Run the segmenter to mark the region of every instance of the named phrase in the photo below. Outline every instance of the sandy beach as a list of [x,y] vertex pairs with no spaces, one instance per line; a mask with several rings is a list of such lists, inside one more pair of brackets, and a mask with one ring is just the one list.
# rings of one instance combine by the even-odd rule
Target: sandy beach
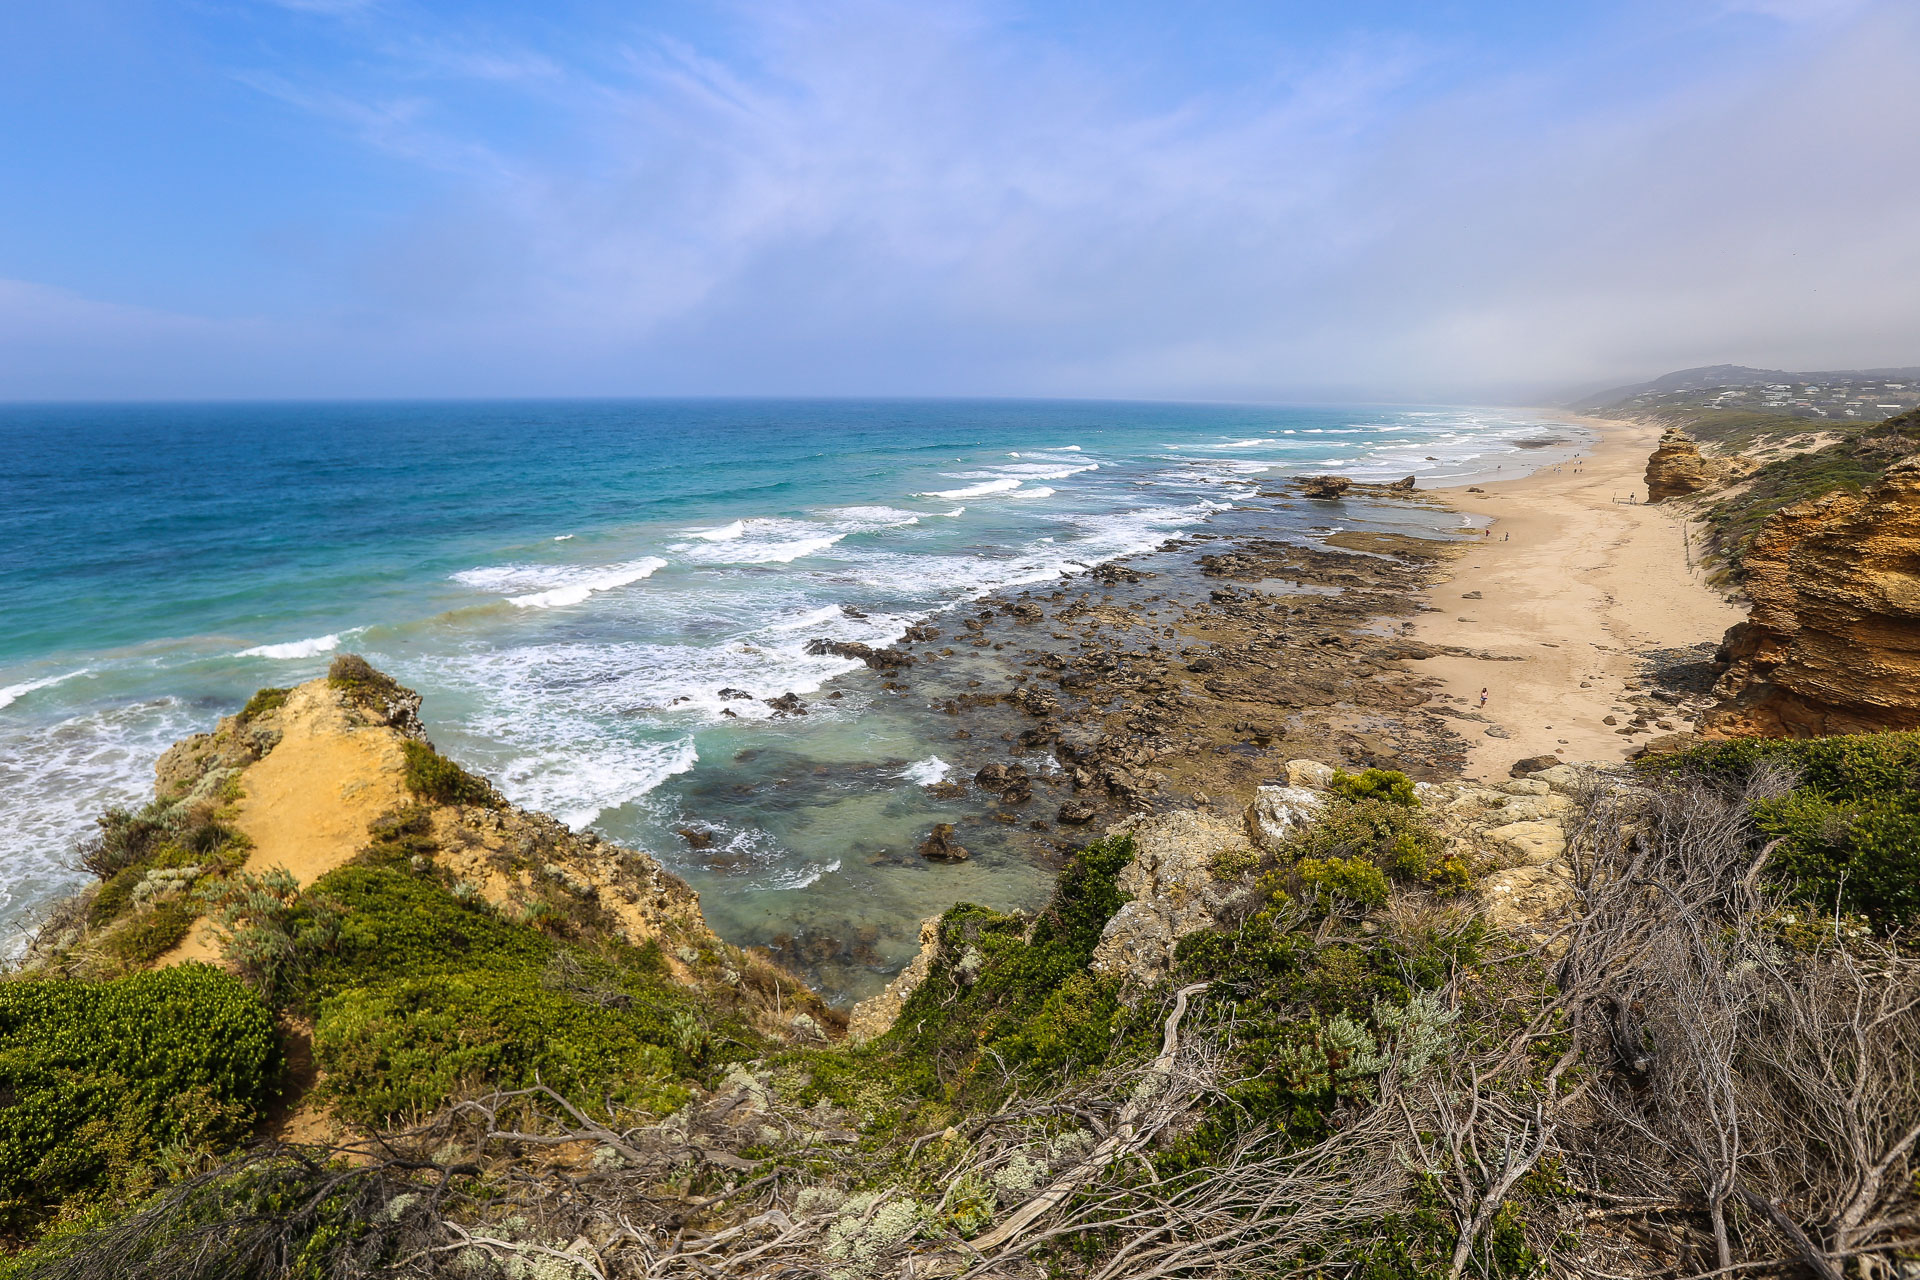
[[[1622,696],[1638,678],[1636,652],[1715,641],[1745,614],[1705,583],[1705,573],[1688,553],[1686,520],[1676,507],[1645,504],[1644,468],[1661,431],[1655,426],[1579,418],[1601,435],[1584,456],[1512,480],[1435,491],[1464,513],[1492,519],[1490,537],[1456,561],[1453,578],[1433,587],[1430,598],[1439,611],[1422,614],[1412,634],[1429,643],[1475,648],[1518,662],[1439,656],[1421,663],[1423,672],[1446,682],[1437,695],[1463,707],[1478,708],[1481,688],[1489,690],[1483,713],[1506,737],[1471,731],[1466,777],[1504,777],[1514,759],[1558,752],[1567,760],[1623,759],[1640,738],[1622,737],[1605,717],[1627,723]],[[1675,717],[1675,728],[1689,728],[1690,721]]]

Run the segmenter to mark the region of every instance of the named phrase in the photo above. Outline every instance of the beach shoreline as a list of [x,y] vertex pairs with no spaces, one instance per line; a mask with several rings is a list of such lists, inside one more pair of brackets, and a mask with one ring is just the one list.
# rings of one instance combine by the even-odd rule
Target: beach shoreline
[[1684,707],[1674,706],[1640,734],[1622,734],[1634,717],[1634,696],[1645,697],[1647,654],[1716,644],[1744,612],[1706,582],[1706,571],[1691,550],[1688,513],[1676,506],[1645,503],[1644,469],[1662,430],[1656,425],[1557,414],[1595,432],[1597,439],[1573,458],[1518,477],[1427,491],[1487,526],[1488,536],[1466,550],[1428,591],[1433,609],[1420,615],[1411,634],[1428,644],[1479,649],[1506,661],[1438,655],[1420,664],[1424,673],[1439,680],[1434,699],[1484,715],[1488,726],[1472,734],[1462,775],[1471,779],[1499,778],[1517,759],[1558,753],[1565,760],[1621,760],[1649,736],[1692,728]]

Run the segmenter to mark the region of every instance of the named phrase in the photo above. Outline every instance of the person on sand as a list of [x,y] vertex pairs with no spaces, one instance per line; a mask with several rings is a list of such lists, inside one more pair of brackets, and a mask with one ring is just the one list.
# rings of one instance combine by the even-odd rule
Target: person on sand
[[1488,700],[1489,694],[1489,689],[1484,686],[1479,695],[1479,703],[1480,707],[1484,708]]

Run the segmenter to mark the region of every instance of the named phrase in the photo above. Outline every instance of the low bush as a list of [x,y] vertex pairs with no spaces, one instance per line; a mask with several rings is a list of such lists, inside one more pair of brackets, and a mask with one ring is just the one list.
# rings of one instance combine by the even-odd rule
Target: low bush
[[1034,920],[970,904],[953,907],[940,919],[940,953],[931,973],[910,998],[884,1043],[899,1061],[903,1084],[926,1098],[959,1099],[999,1086],[998,1065],[1031,1075],[1055,1075],[1102,1064],[1112,1051],[1119,1003],[1118,983],[1092,975],[1087,968],[1107,922],[1127,899],[1118,886],[1118,873],[1135,856],[1131,837],[1101,839],[1081,850],[1060,874],[1053,897]]
[[1360,857],[1336,857],[1323,859],[1305,858],[1296,865],[1295,872],[1301,886],[1308,894],[1368,907],[1379,906],[1387,901],[1390,889],[1388,879],[1372,862]]
[[402,864],[355,863],[327,874],[301,893],[289,876],[235,878],[211,904],[231,938],[229,952],[259,989],[291,1012],[314,1018],[315,1059],[328,1078],[324,1094],[345,1118],[371,1127],[437,1107],[466,1087],[520,1087],[539,1079],[588,1105],[614,1101],[651,1110],[670,1110],[686,1098],[684,1082],[759,1045],[760,1039],[736,1017],[707,1008],[696,995],[672,982],[659,952],[603,938],[571,944],[524,923],[509,921],[478,897],[464,898]]
[[593,1106],[610,1102],[665,1116],[688,1100],[685,1080],[699,1067],[678,1049],[681,1032],[672,1019],[678,1003],[663,991],[641,996],[618,1008],[599,1007],[543,985],[537,973],[478,970],[347,989],[323,1003],[314,1036],[315,1059],[328,1074],[323,1089],[344,1118],[361,1125],[376,1126],[428,1112],[465,1090],[523,1087],[538,1081]]
[[442,804],[498,805],[499,801],[490,784],[466,771],[425,744],[407,740],[402,745],[405,762],[405,783],[411,791],[425,800]]
[[[1289,837],[1275,852],[1284,864],[1316,861],[1361,859],[1370,863],[1389,880],[1424,885],[1447,894],[1470,886],[1471,880],[1464,863],[1447,856],[1440,836],[1418,810],[1396,799],[1384,799],[1377,794],[1337,799],[1313,823]],[[1391,780],[1373,786],[1375,793],[1395,793],[1397,787]],[[1387,777],[1405,782],[1404,775],[1392,774]]]
[[249,700],[238,714],[239,721],[244,724],[278,709],[284,705],[291,694],[291,689],[275,687],[259,689]]
[[1329,783],[1329,790],[1349,800],[1380,800],[1411,808],[1418,807],[1418,802],[1413,782],[1406,774],[1397,771],[1369,768],[1357,776],[1342,770],[1335,770]]
[[1731,786],[1761,765],[1785,765],[1797,776],[1797,785],[1787,795],[1755,803],[1753,814],[1760,840],[1777,841],[1768,868],[1776,882],[1820,911],[1862,915],[1879,926],[1902,926],[1920,920],[1920,731],[1803,739],[1743,739],[1706,745],[1649,761],[1642,770],[1655,774],[1707,777]]
[[355,654],[341,654],[329,665],[328,682],[331,687],[344,693],[357,704],[384,712],[388,705],[402,699],[406,692],[395,680],[375,668],[364,658]]
[[236,979],[204,965],[188,964],[104,982],[18,979],[0,982],[0,1229],[18,1235],[60,1209],[141,1196],[196,1159],[244,1135],[275,1091],[280,1060],[272,1015],[263,1002]]

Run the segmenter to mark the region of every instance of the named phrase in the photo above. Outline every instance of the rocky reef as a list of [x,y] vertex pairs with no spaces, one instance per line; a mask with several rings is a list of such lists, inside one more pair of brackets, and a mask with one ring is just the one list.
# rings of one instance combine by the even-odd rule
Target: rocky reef
[[1920,457],[1890,466],[1879,484],[1865,493],[1838,492],[1780,509],[1769,517],[1747,551],[1744,563],[1752,615],[1726,633],[1720,656],[1727,669],[1716,687],[1717,704],[1702,720],[1702,731],[1712,736],[1815,736],[1920,727]]
[[1656,450],[1649,458],[1645,475],[1649,502],[1658,502],[1669,498],[1685,496],[1721,486],[1746,474],[1752,468],[1744,459],[1711,457],[1702,454],[1698,444],[1679,428],[1669,428],[1663,435]]

